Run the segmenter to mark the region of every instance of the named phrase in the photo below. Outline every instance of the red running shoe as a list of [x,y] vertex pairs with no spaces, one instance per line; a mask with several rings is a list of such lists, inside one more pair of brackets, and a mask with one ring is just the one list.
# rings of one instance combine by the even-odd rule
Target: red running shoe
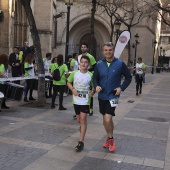
[[104,148],[108,148],[109,146],[109,139],[108,137],[103,145]]
[[116,150],[116,146],[114,140],[115,139],[109,139],[109,151],[113,152],[114,151]]

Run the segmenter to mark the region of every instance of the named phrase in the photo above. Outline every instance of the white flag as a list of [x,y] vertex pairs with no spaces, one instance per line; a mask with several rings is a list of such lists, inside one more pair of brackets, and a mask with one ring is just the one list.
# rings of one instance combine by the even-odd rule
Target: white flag
[[131,35],[129,31],[123,31],[119,36],[119,37],[116,43],[114,55],[116,58],[119,58],[128,42],[130,39]]

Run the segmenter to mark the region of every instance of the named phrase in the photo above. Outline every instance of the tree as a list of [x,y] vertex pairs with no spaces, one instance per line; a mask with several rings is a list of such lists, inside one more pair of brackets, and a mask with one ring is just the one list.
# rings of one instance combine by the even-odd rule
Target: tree
[[[116,20],[118,20],[126,26],[128,31],[131,32],[131,28],[138,24],[139,24],[140,21],[145,11],[146,5],[146,3],[145,2],[141,2],[141,0],[116,0],[118,1],[112,0],[99,0],[98,3],[98,5],[102,7],[107,14],[110,18],[111,30],[111,35],[110,39],[111,41],[114,33],[114,26],[113,19]],[[131,58],[131,44],[129,40],[128,45],[128,62],[127,64],[129,65]]]
[[90,27],[91,33],[90,48],[90,52],[94,57],[94,23],[95,19],[96,5],[97,1],[96,0],[92,0],[92,4],[91,15],[91,26]]
[[[148,6],[148,11],[150,11],[150,15],[149,16],[156,20],[159,19],[160,16],[161,22],[162,22],[169,26],[170,26],[170,19],[167,19],[167,15],[170,14],[170,0],[162,0],[162,2],[159,1],[161,0],[152,0],[149,2],[147,2]],[[159,18],[158,16],[159,13]]]
[[31,0],[20,0],[20,1],[23,6],[25,10],[30,27],[31,34],[33,41],[33,43],[35,48],[35,52],[37,64],[38,70],[38,102],[39,106],[44,106],[46,101],[45,100],[45,72],[42,58],[41,47],[40,40],[38,32],[35,21],[30,4]]

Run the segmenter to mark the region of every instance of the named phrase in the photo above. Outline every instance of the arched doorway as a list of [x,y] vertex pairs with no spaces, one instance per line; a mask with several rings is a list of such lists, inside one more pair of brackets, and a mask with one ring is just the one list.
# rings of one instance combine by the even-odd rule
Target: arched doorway
[[[79,52],[81,55],[81,44],[84,43],[88,44],[88,46],[90,46],[91,36],[91,35],[92,34],[89,33],[85,34],[80,40],[80,41],[79,45],[80,43]],[[93,48],[94,52],[94,56],[96,59],[96,54],[97,42],[94,36],[94,50]]]

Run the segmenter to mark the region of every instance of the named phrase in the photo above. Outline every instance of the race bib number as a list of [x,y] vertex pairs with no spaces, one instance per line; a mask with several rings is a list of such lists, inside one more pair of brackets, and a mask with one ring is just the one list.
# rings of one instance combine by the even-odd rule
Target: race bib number
[[110,100],[109,99],[111,107],[117,107],[119,102],[119,98],[118,97]]
[[84,90],[80,91],[77,91],[78,95],[78,97],[84,99],[88,99],[89,95],[88,96],[88,91],[82,91]]
[[89,99],[88,98],[88,94],[78,94],[78,97],[83,98]]

